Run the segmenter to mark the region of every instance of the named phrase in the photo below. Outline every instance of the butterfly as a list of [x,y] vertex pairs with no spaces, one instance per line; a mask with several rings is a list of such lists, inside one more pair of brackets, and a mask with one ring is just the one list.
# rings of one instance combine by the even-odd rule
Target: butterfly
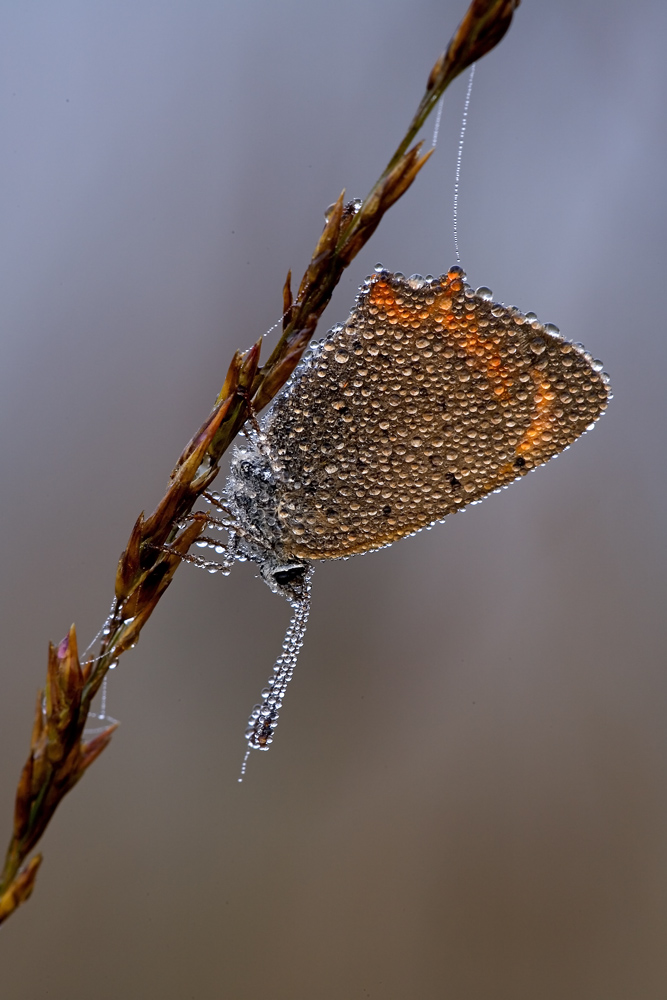
[[535,315],[495,302],[489,288],[470,288],[460,267],[454,267],[440,277],[406,276],[379,268],[363,284],[349,319],[314,344],[245,446],[236,446],[224,494],[210,497],[225,515],[218,523],[230,532],[229,558],[255,561],[268,587],[291,602],[294,614],[261,704],[254,707],[246,734],[250,749],[268,749],[306,628],[314,563],[376,550],[435,523],[511,483],[564,450],[594,424],[609,403],[609,379],[586,349],[561,337],[556,326],[540,324]]

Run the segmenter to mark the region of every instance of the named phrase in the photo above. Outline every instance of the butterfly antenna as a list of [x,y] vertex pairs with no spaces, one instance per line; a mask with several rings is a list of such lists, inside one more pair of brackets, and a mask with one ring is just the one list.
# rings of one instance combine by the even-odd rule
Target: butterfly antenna
[[275,662],[272,675],[262,693],[262,703],[255,705],[250,715],[248,726],[245,735],[248,745],[242,764],[239,782],[243,781],[250,753],[253,749],[268,750],[273,741],[273,736],[288,683],[292,678],[299,652],[303,644],[310,610],[311,596],[311,582],[313,571],[312,567],[307,570],[304,580],[302,596],[291,601],[293,613],[284,638],[281,654]]

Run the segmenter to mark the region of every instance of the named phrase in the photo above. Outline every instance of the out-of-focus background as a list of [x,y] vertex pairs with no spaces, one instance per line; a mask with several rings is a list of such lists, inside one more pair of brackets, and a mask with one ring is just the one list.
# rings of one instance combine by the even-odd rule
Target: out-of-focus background
[[[598,427],[558,460],[444,525],[371,556],[317,568],[310,628],[272,752],[252,757],[246,783],[237,784],[246,720],[280,647],[290,610],[242,565],[226,580],[183,567],[134,650],[111,678],[108,712],[123,722],[109,749],[64,803],[43,842],[45,861],[33,898],[0,931],[3,1000],[111,1000],[160,996],[166,1000],[457,997],[467,1000],[664,1000],[667,969],[667,667],[665,660],[665,342],[667,10],[662,0],[526,2],[504,42],[477,67],[464,158],[460,211],[461,255],[470,280],[584,343],[611,373],[615,399]],[[2,245],[0,327],[1,538],[0,832],[9,837],[15,784],[27,751],[36,691],[44,680],[47,640],[59,640],[74,620],[84,646],[106,616],[118,557],[138,512],[156,504],[179,451],[209,411],[234,348],[247,346],[279,318],[285,271],[300,275],[321,229],[324,210],[345,186],[350,197],[364,195],[386,162],[420,97],[428,72],[466,9],[464,0],[246,0],[242,3],[134,0],[24,4],[8,0],[0,13]],[[451,204],[465,78],[447,94],[437,155],[344,277],[322,326],[346,319],[359,283],[378,260],[394,271],[440,273],[453,263]]]

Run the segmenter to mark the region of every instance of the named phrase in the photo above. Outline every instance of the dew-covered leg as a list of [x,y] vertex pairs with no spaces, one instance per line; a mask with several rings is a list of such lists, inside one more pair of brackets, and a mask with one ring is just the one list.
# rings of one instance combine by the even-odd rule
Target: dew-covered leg
[[220,493],[209,491],[204,491],[201,496],[206,502],[213,506],[224,516],[220,519],[214,518],[214,520],[218,521],[226,527],[234,527],[235,523],[233,515],[225,503],[225,499]]
[[233,549],[221,544],[218,540],[201,535],[195,544],[199,547],[212,549],[219,555],[223,556],[222,561],[209,560],[192,553],[179,553],[166,543],[162,548],[166,551],[178,555],[181,560],[211,573],[221,573],[225,576],[229,574],[236,557]]

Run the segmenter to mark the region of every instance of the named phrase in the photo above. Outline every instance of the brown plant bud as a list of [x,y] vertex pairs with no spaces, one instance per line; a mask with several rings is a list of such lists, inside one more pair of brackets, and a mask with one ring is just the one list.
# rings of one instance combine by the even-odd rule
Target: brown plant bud
[[[138,641],[142,628],[150,616],[165,590],[169,585],[181,561],[180,556],[186,553],[202,531],[205,525],[205,519],[193,518],[169,546],[169,551],[159,550],[154,566],[145,574],[136,593],[132,598],[134,615],[127,615],[128,620],[120,625],[119,630],[113,644],[113,657],[119,656]],[[124,605],[123,612],[127,610]]]
[[335,248],[345,207],[345,190],[343,190],[336,201],[328,208],[325,217],[326,220],[324,228],[314,252],[313,259],[330,256]]
[[338,249],[338,256],[342,266],[347,266],[365,244],[380,223],[383,215],[408,188],[432,154],[433,149],[420,158],[419,153],[423,143],[419,143],[401,157],[392,169],[375,187],[363,204],[345,241]]
[[31,895],[38,870],[42,860],[42,855],[36,855],[17,875],[0,898],[0,923],[10,915],[19,905],[27,900]]
[[210,438],[205,462],[200,470],[200,474],[191,485],[191,489],[199,496],[217,475],[219,459],[248,416],[247,406],[248,400],[252,393],[252,388],[258,376],[258,367],[262,341],[261,337],[243,356],[241,366],[238,372],[235,396],[214,434]]
[[318,317],[314,314],[309,317],[304,327],[294,332],[290,340],[288,349],[276,364],[272,366],[261,383],[253,399],[253,404],[256,410],[261,410],[271,400],[287,381],[299,362],[305,349],[312,338],[317,322]]
[[257,371],[262,343],[261,337],[244,355],[243,363],[239,373],[237,393],[245,397],[253,382]]
[[[190,487],[215,435],[235,400],[233,394],[217,405],[185,450],[173,472],[167,492],[154,511],[144,523],[144,545],[159,548],[164,542],[172,530],[174,521],[189,511],[197,496]],[[201,477],[205,485],[198,484],[201,492],[205,487],[206,479],[211,478],[218,472],[213,469],[210,476]],[[234,393],[238,382],[238,369],[234,383]]]
[[97,758],[110,743],[112,735],[118,727],[118,723],[114,723],[89,741],[80,743],[80,751],[76,781],[80,778],[87,769]]
[[56,648],[50,643],[47,673],[46,698],[47,751],[50,761],[59,760],[68,751],[70,733],[77,723],[83,685],[83,676],[79,662],[75,627],[72,625],[67,635]]
[[236,350],[229,367],[222,387],[216,399],[214,409],[224,401],[235,393],[238,383],[238,379],[243,359],[243,352]]
[[344,208],[344,201],[345,191],[343,190],[338,198],[328,211],[326,223],[314,252],[310,263],[303,277],[297,297],[299,301],[303,299],[308,289],[315,284],[336,250]]
[[71,704],[80,697],[82,685],[82,676],[78,653],[78,648],[75,625],[72,624],[67,636],[60,643],[58,649],[58,655],[61,665],[60,670],[63,692],[69,704]]
[[126,547],[121,556],[119,561],[116,575],[115,590],[116,598],[120,601],[124,600],[130,593],[141,571],[140,556],[144,519],[142,511],[134,526]]
[[22,839],[28,828],[32,799],[33,759],[31,752],[23,767],[17,788],[15,803],[13,837],[18,841]]
[[[234,395],[217,406],[192,440],[188,453],[179,467],[175,482],[181,487],[189,487],[197,476],[199,470],[209,450],[212,441],[221,424],[227,415],[234,400]],[[238,381],[234,391],[238,392]],[[242,365],[239,374],[244,370]]]
[[474,62],[481,58],[498,44],[509,28],[515,9],[520,5],[520,0],[473,0],[450,42],[443,61],[438,79],[432,84],[443,89],[453,79]]
[[420,142],[411,149],[405,155],[393,169],[386,178],[383,185],[381,194],[382,212],[386,211],[405,192],[434,151],[430,150],[422,158],[418,157],[424,143]]
[[289,324],[292,313],[292,303],[293,301],[291,289],[291,269],[288,271],[285,283],[283,287],[283,314],[282,325],[284,331]]
[[432,90],[438,83],[442,76],[446,60],[446,53],[442,52],[430,72],[426,87],[427,91]]
[[42,740],[44,729],[44,691],[39,691],[37,697],[36,707],[31,738],[31,748],[35,750]]
[[[47,758],[46,751],[48,743],[47,738],[47,731],[45,730],[44,736],[41,745],[31,752],[31,758],[30,779],[31,783],[30,794],[32,808],[32,801],[38,796],[40,791],[43,787],[51,768],[51,764]],[[28,771],[26,768],[26,776]]]

